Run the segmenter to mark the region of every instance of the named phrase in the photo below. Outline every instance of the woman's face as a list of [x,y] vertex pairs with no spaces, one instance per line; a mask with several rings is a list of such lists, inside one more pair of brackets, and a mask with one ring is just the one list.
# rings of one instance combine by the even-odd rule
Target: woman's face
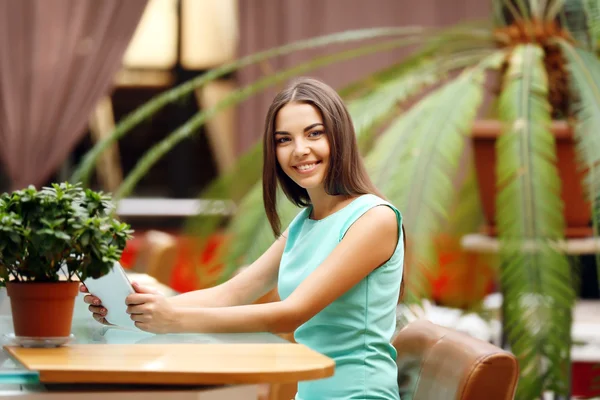
[[275,144],[277,160],[283,171],[299,186],[308,190],[322,187],[327,173],[329,163],[330,149],[328,138],[325,132],[322,118],[318,110],[310,104],[302,103],[288,103],[278,111],[275,122]]

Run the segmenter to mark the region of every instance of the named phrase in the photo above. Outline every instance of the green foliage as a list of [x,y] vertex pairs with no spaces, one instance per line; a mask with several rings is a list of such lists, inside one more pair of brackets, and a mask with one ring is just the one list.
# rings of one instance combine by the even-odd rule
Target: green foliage
[[[573,112],[576,117],[575,134],[577,145],[577,154],[580,165],[588,170],[584,186],[591,205],[593,219],[594,235],[598,236],[600,229],[600,172],[599,168],[600,162],[600,107],[600,59],[591,52],[573,46],[564,40],[559,42],[566,58],[571,77],[572,90],[574,94],[574,100],[571,106]],[[598,272],[599,286],[600,284],[600,253],[596,253],[596,263]]]
[[[252,65],[283,55],[307,49],[313,49],[339,43],[349,43],[371,39],[395,37],[417,37],[422,36],[429,30],[421,27],[393,27],[389,28],[372,28],[332,34],[295,42],[254,54],[245,57],[222,66],[161,94],[157,96],[128,115],[121,121],[117,125],[112,133],[101,141],[88,152],[81,163],[73,174],[72,181],[87,184],[101,154],[111,145],[123,137],[140,123],[145,120],[165,106],[189,94],[193,91],[234,71]],[[174,146],[167,143],[178,143],[180,136],[185,137],[189,136],[211,116],[215,115],[222,108],[231,107],[259,90],[255,89],[243,88],[221,102],[205,113],[201,113],[172,133],[162,142],[149,152],[155,159],[138,163],[136,167],[137,171],[130,173],[131,183],[123,185],[129,190],[120,190],[127,193],[132,189],[137,181],[136,177],[145,173],[151,165]],[[302,69],[296,70],[296,74],[304,72],[311,67],[305,65]],[[336,61],[335,53],[328,59],[330,63]],[[280,77],[270,84],[280,81],[286,77]],[[260,89],[264,90],[267,86],[263,85]]]
[[593,51],[600,48],[600,1],[596,0],[571,0],[564,3],[564,22],[571,34],[578,42],[584,48],[589,51]]
[[76,276],[82,279],[89,277],[97,278],[106,274],[115,262],[119,260],[126,243],[132,232],[128,224],[123,223],[112,217],[113,206],[110,196],[66,182],[37,190],[32,185],[26,189],[0,195],[0,287],[5,286],[8,281],[57,282],[60,278],[59,270],[65,266],[69,280]]
[[[356,133],[363,152],[367,154],[379,128],[398,116],[400,109],[399,105],[408,101],[416,94],[463,67],[481,60],[490,54],[489,47],[492,43],[489,35],[483,35],[477,30],[465,32],[461,30],[454,29],[438,37],[423,50],[418,52],[407,61],[378,72],[352,84],[339,92],[348,97],[355,97],[349,101],[349,111],[355,124]],[[263,146],[259,143],[241,157],[233,169],[219,177],[201,194],[200,198],[231,198],[239,205],[227,229],[228,234],[235,238],[230,246],[224,247],[220,258],[226,266],[219,281],[227,280],[241,265],[246,265],[252,262],[270,246],[274,238],[263,208],[260,175],[261,170],[260,155]],[[199,236],[200,248],[204,243],[203,238],[209,235],[222,220],[209,219],[204,216],[192,217],[189,227],[193,233]],[[287,226],[299,209],[285,200],[278,203],[278,210],[281,218],[282,226]],[[483,47],[477,51],[464,51],[465,47],[471,49],[475,42]]]
[[406,225],[409,226],[411,240],[420,245],[414,247],[410,260],[414,270],[410,275],[411,283],[407,287],[407,300],[416,300],[426,296],[430,292],[424,272],[435,267],[436,255],[432,239],[448,216],[447,211],[453,201],[455,189],[452,181],[473,122],[483,97],[484,72],[488,69],[498,69],[504,57],[503,51],[496,51],[479,62],[475,67],[467,69],[454,80],[432,92],[397,120],[383,133],[366,159],[367,167],[375,184],[389,200],[400,208],[405,216]]
[[590,41],[592,45],[591,48],[592,51],[600,52],[600,1],[596,0],[583,0],[584,4],[584,8],[587,16],[587,24],[589,31]]
[[[504,77],[504,89],[500,97],[499,114],[505,128],[496,145],[498,154],[497,185],[499,189],[496,214],[499,236],[502,242],[501,257],[502,264],[501,275],[505,296],[505,327],[512,350],[519,360],[523,378],[518,388],[519,398],[533,399],[546,388],[565,395],[568,391],[569,377],[564,373],[568,370],[571,339],[571,310],[574,304],[575,294],[568,257],[552,245],[564,237],[563,205],[560,195],[561,184],[556,165],[556,147],[554,137],[550,131],[551,121],[551,108],[548,102],[548,81],[543,62],[544,50],[536,44],[516,46],[511,56],[509,67]],[[525,250],[524,243],[533,248]]]

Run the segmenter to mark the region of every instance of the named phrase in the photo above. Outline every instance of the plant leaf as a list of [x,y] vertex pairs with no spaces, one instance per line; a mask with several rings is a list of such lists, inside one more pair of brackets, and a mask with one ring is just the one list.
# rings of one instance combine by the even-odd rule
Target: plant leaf
[[593,50],[596,45],[597,36],[599,24],[600,3],[596,0],[570,0],[565,2],[562,12],[564,21],[567,29],[571,35],[580,45],[589,50]]
[[521,19],[531,19],[530,10],[527,6],[525,2],[525,0],[512,0],[516,3]]
[[[572,91],[577,96],[572,109],[577,121],[575,128],[575,136],[577,143],[577,156],[581,169],[588,169],[584,187],[591,205],[594,233],[596,238],[600,233],[600,121],[600,61],[595,54],[572,46],[567,42],[563,40],[560,44],[568,66]],[[599,285],[600,287],[600,254],[596,253],[596,264],[598,272]]]
[[529,7],[531,11],[531,16],[537,20],[540,21],[544,19],[544,12],[546,8],[548,0],[529,0]]
[[492,32],[489,21],[470,21],[451,26],[440,31],[428,38],[423,48],[399,63],[389,66],[355,82],[339,90],[339,95],[348,101],[366,94],[376,87],[397,77],[399,69],[404,70],[406,66],[416,62],[420,59],[430,57],[448,58],[453,54],[467,50],[493,49],[497,47],[497,36]]
[[545,17],[546,21],[553,21],[559,15],[563,8],[565,4],[568,0],[551,0],[548,5]]
[[253,54],[219,67],[163,93],[157,96],[134,111],[117,124],[113,132],[88,151],[70,179],[71,182],[80,182],[87,184],[100,155],[110,146],[129,132],[140,123],[168,104],[177,100],[208,83],[237,70],[272,58],[302,50],[322,47],[337,43],[348,43],[372,39],[397,36],[424,36],[432,30],[426,28],[410,27],[373,28],[341,32],[294,42],[275,48]]
[[405,114],[394,122],[378,139],[373,149],[366,158],[367,167],[374,182],[384,195],[402,211],[406,222],[407,238],[418,245],[408,246],[411,250],[410,263],[407,272],[407,301],[429,296],[422,270],[436,264],[433,237],[445,218],[448,204],[452,201],[453,186],[452,179],[463,150],[467,135],[483,97],[484,72],[486,68],[498,68],[504,56],[504,51],[496,51],[474,67],[466,70],[457,78],[428,95]]
[[[551,132],[551,108],[548,101],[548,80],[543,62],[544,50],[536,45],[520,45],[513,50],[500,97],[499,114],[504,124],[503,133],[497,141],[497,177],[496,216],[501,247],[501,278],[504,290],[505,327],[511,349],[519,360],[522,372],[517,397],[525,399],[537,399],[546,388],[563,393],[567,391],[571,337],[571,312],[575,296],[568,259],[551,244],[564,237],[563,205],[560,195],[560,180],[557,169],[555,139]],[[532,251],[524,250],[521,245],[526,239],[536,246]]]
[[[350,112],[354,111],[353,120],[356,126],[358,117],[357,136],[362,129],[372,129],[377,122],[372,119],[386,108],[395,108],[396,102],[401,102],[428,83],[433,83],[452,68],[457,68],[477,57],[481,58],[483,54],[490,53],[481,51],[463,56],[459,54],[445,55],[454,61],[448,64],[445,59],[440,58],[436,60],[417,55],[406,62],[395,67],[396,78],[392,78],[391,70],[387,70],[388,80],[380,83],[377,87],[352,102],[355,108],[349,107]],[[231,174],[237,183],[243,177],[241,184],[247,187],[250,183],[256,185],[242,201],[227,230],[232,239],[230,247],[223,247],[223,256],[226,267],[221,276],[224,280],[242,264],[249,264],[261,255],[272,243],[274,238],[263,208],[260,180],[259,174],[251,174],[246,171],[260,170],[261,160],[257,153],[250,157],[243,156],[248,162],[236,172]],[[287,225],[298,212],[298,208],[285,199],[277,204],[283,226]],[[203,234],[210,233],[218,225],[218,221],[211,221],[204,217],[196,217],[192,231]],[[222,182],[222,178],[212,183]],[[220,198],[227,197],[225,190],[224,195]],[[229,181],[225,186],[233,184]],[[363,101],[366,96],[369,101]],[[236,185],[236,191],[241,189]]]
[[587,15],[587,20],[589,31],[590,36],[592,43],[592,50],[600,51],[600,1],[596,0],[583,0],[584,4],[584,8]]
[[438,83],[449,73],[475,63],[491,52],[485,49],[477,52],[470,51],[465,53],[459,51],[454,53],[432,56],[427,53],[420,55],[401,63],[398,67],[397,77],[379,84],[369,92],[349,103],[348,108],[353,120],[359,143],[369,142],[374,133],[373,128],[397,113],[401,104],[428,87]]
[[221,110],[235,105],[257,93],[262,91],[269,87],[293,77],[323,66],[395,48],[414,44],[419,41],[419,37],[411,37],[399,39],[377,44],[371,44],[317,58],[263,78],[231,93],[213,107],[198,113],[184,124],[155,145],[144,154],[124,180],[116,192],[115,198],[120,199],[130,194],[135,186],[154,164],[180,142],[198,132],[200,127],[210,118]]
[[340,95],[346,98],[360,91],[360,97],[349,101],[348,108],[352,116],[358,138],[382,117],[390,114],[390,110],[394,109],[397,104],[407,100],[411,96],[424,88],[440,81],[442,77],[450,71],[463,68],[480,60],[484,51],[492,51],[497,47],[494,37],[487,32],[462,24],[440,34],[427,43],[424,48],[400,62],[374,74],[340,91]]
[[[233,239],[230,246],[224,249],[225,253],[219,256],[225,261],[225,266],[220,275],[219,282],[227,281],[241,266],[250,264],[260,257],[272,244],[275,238],[272,230],[263,208],[262,182],[258,182],[243,200],[237,212],[227,230],[229,237]],[[277,209],[282,227],[287,227],[301,209],[296,206],[287,199],[281,190],[279,190]]]
[[315,59],[277,73],[259,80],[231,93],[212,108],[200,112],[193,117],[146,152],[142,158],[136,164],[133,169],[124,180],[116,192],[115,199],[120,199],[130,194],[135,186],[154,164],[180,142],[196,133],[201,126],[211,117],[225,108],[233,106],[259,92],[289,78],[323,66],[395,48],[417,43],[421,40],[420,35],[416,35],[377,44],[371,44],[321,57]]

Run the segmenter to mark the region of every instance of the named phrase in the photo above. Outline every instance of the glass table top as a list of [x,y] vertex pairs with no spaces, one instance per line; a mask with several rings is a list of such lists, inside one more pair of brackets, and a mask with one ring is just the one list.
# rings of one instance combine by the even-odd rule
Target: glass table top
[[[73,322],[71,332],[74,337],[70,343],[75,344],[159,344],[182,343],[286,343],[286,341],[278,336],[270,333],[202,334],[173,334],[157,335],[139,331],[133,331],[101,325],[92,318],[83,299],[84,295],[80,293],[76,301]],[[9,356],[4,349],[0,347],[0,385],[17,384],[34,384],[39,382],[37,372],[28,370]],[[14,334],[9,302],[3,287],[0,291],[0,346],[13,344],[10,334]]]

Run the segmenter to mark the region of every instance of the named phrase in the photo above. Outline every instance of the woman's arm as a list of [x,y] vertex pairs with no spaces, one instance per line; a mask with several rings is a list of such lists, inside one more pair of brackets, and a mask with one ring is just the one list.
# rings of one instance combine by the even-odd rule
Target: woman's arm
[[168,299],[171,304],[176,307],[209,307],[207,308],[236,306],[252,303],[272,289],[275,285],[280,264],[287,236],[287,231],[275,241],[265,253],[249,266],[245,268],[237,275],[220,285],[211,288],[193,291],[174,296]]
[[[283,301],[264,304],[217,308],[180,308],[175,310],[176,316],[172,329],[177,332],[245,332],[268,331],[276,333],[293,331],[357,284],[372,271],[387,261],[393,253],[399,239],[399,230],[395,212],[387,206],[372,208],[354,223],[340,243],[319,267],[306,278],[290,296]],[[246,286],[246,293],[250,291]]]

